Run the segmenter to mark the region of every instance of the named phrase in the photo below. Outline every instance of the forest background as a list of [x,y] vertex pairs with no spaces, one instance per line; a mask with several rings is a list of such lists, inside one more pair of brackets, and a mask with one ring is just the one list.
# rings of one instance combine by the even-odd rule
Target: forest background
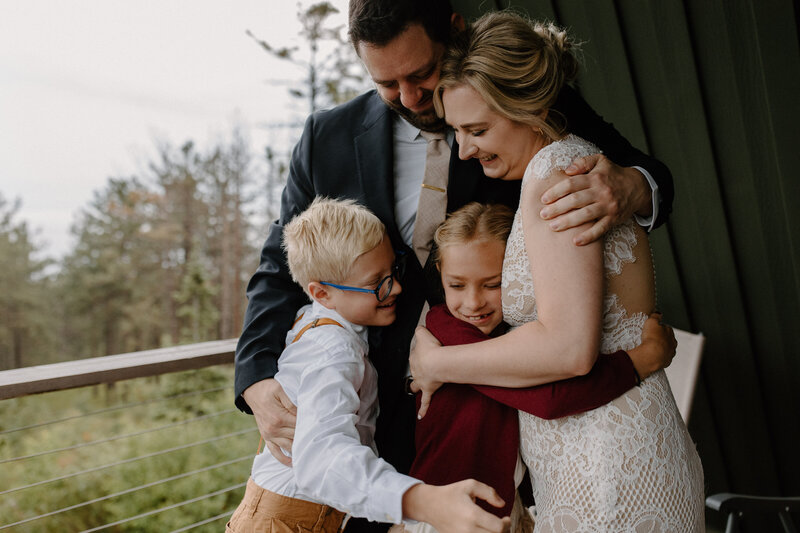
[[[153,139],[155,156],[138,163],[139,171],[109,176],[105,185],[74,217],[71,248],[59,259],[43,256],[43,246],[30,224],[20,217],[21,200],[6,197],[0,186],[0,370],[238,336],[246,304],[245,287],[258,262],[258,251],[266,235],[266,224],[277,216],[280,196],[287,172],[288,149],[297,138],[302,121],[285,120],[265,127],[284,131],[283,141],[254,152],[246,132],[236,125],[215,144],[201,145],[189,138],[178,144],[162,139]],[[296,6],[302,28],[300,45],[289,47],[247,30],[253,46],[303,73],[303,79],[274,81],[288,85],[288,98],[302,103],[306,113],[345,101],[368,87],[360,63],[346,40],[345,27],[333,25],[331,17],[339,12],[329,1]]]
[[[0,370],[237,337],[241,330],[246,301],[245,288],[256,267],[268,223],[278,216],[281,192],[288,172],[289,149],[299,135],[302,122],[290,117],[264,127],[283,133],[276,144],[254,149],[244,127],[235,125],[217,141],[203,146],[190,138],[178,144],[159,138],[153,140],[155,156],[138,162],[138,171],[108,177],[105,184],[76,215],[71,228],[72,244],[61,259],[52,258],[30,224],[20,216],[21,200],[6,197],[0,186]],[[241,499],[258,437],[253,419],[233,408],[233,368],[226,366],[0,401],[0,529],[13,532],[82,531],[218,531]],[[288,45],[247,30],[253,48],[303,74],[293,80],[275,79],[306,114],[348,100],[370,86],[330,2],[296,4],[301,29],[299,44]]]

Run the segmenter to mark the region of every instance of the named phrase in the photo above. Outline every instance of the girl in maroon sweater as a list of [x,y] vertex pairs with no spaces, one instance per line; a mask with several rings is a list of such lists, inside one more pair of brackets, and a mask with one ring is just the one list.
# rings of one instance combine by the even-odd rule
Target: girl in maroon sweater
[[[543,418],[556,418],[594,409],[607,403],[638,384],[638,376],[627,353],[619,352],[609,355],[601,355],[592,371],[585,376],[525,389],[515,389],[457,384],[444,384],[434,396],[426,415],[418,421],[416,429],[416,457],[409,474],[430,484],[441,485],[472,478],[494,487],[506,504],[498,509],[484,504],[486,510],[502,517],[510,516],[519,479],[515,480],[519,442],[517,408]],[[505,206],[471,203],[451,214],[435,234],[437,266],[440,272],[446,303],[432,308],[426,318],[426,326],[444,346],[482,341],[505,332],[502,314],[501,277],[506,242],[513,220],[513,212]],[[512,526],[521,529],[520,513],[515,512],[517,520],[512,517]]]

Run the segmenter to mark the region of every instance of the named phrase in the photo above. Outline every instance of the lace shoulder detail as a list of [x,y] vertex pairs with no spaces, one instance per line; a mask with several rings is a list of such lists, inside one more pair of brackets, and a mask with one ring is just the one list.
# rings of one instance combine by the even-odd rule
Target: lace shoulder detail
[[595,145],[586,140],[571,134],[560,140],[547,145],[536,153],[527,166],[522,182],[523,188],[529,179],[545,179],[557,170],[562,170],[569,166],[574,159],[602,152]]

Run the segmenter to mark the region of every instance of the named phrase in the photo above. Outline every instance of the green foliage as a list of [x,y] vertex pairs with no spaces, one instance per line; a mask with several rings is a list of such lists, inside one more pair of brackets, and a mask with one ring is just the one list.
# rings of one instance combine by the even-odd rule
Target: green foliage
[[[77,238],[77,244],[73,252],[65,258],[59,279],[64,296],[67,328],[74,340],[70,347],[76,358],[119,353],[125,349],[142,349],[152,345],[140,337],[153,336],[147,323],[152,313],[137,314],[138,310],[158,308],[161,291],[152,290],[158,286],[161,269],[158,253],[149,244],[146,231],[157,209],[158,198],[145,187],[137,177],[127,179],[115,178],[109,179],[106,190],[98,191],[89,207],[83,210],[73,232]],[[138,338],[132,342],[127,341],[133,330]]]
[[[162,347],[172,344],[233,337],[240,332],[245,304],[245,285],[259,260],[254,245],[264,242],[251,223],[255,190],[266,191],[266,212],[274,218],[287,168],[285,155],[265,146],[264,170],[257,167],[241,133],[235,130],[230,140],[204,150],[189,141],[178,147],[161,142],[156,157],[135,174],[111,177],[78,214],[71,230],[77,242],[60,264],[57,275],[45,273],[52,261],[39,259],[40,250],[24,222],[16,221],[19,204],[9,204],[0,194],[0,369]],[[246,482],[258,438],[253,418],[231,411],[233,368],[217,368],[0,401],[0,526],[72,506],[70,510],[7,529],[13,532],[81,531],[170,506],[175,508],[113,526],[105,531],[171,531],[222,513],[229,516],[243,495],[243,487],[187,505],[176,504]],[[334,7],[324,1],[299,12],[310,57],[304,63],[296,48],[274,48],[260,40],[264,49],[280,58],[306,66],[307,77],[293,90],[316,110],[318,96],[326,105],[344,102],[365,88],[363,72],[350,46],[341,38],[342,28],[328,26]],[[162,454],[160,450],[239,431],[246,433]],[[192,531],[221,531],[224,517]],[[61,421],[14,432],[15,428],[54,420]],[[179,396],[209,389],[219,389],[184,397]],[[139,404],[125,409],[112,409],[126,404]],[[47,484],[20,488],[44,480]],[[153,487],[131,490],[148,483]]]
[[51,282],[44,276],[44,270],[50,262],[46,260],[40,260],[35,257],[39,249],[33,241],[26,223],[15,221],[20,205],[19,201],[10,205],[0,192],[0,369],[25,366],[24,354],[38,351],[46,352],[51,348],[53,340],[44,314],[50,304],[49,288]]
[[[72,230],[76,245],[48,275],[44,274],[52,261],[38,259],[39,251],[24,222],[15,221],[18,205],[10,205],[0,195],[0,369],[143,350],[182,343],[235,337],[241,330],[246,302],[245,285],[258,264],[256,248],[265,238],[252,224],[255,199],[261,197],[259,208],[269,221],[277,217],[280,194],[288,172],[287,155],[267,146],[256,161],[240,131],[235,129],[230,139],[204,150],[190,140],[177,147],[164,142],[157,145],[157,155],[131,175],[112,176],[75,218]],[[343,102],[367,87],[360,62],[343,36],[343,26],[335,26],[330,18],[338,12],[328,1],[298,7],[302,47],[276,47],[258,40],[264,50],[280,59],[302,66],[306,74],[292,88],[300,98],[309,98],[310,109]]]
[[198,342],[212,338],[213,328],[219,319],[219,313],[215,304],[214,297],[217,291],[210,283],[209,277],[201,264],[197,261],[192,261],[188,266],[180,284],[180,289],[175,293],[174,298],[179,305],[177,312],[177,317],[185,319],[187,325],[181,329],[181,341],[192,342]]
[[183,343],[235,337],[241,329],[246,302],[245,286],[259,259],[252,243],[256,242],[249,212],[256,173],[246,139],[236,130],[230,141],[200,152],[190,140],[177,148],[162,142],[158,147],[158,156],[138,175],[109,178],[106,184],[78,214],[71,230],[77,244],[63,259],[57,274],[45,274],[54,261],[39,259],[39,247],[33,242],[26,223],[16,221],[19,203],[9,204],[0,193],[0,370],[75,359],[129,352]]
[[[252,417],[231,411],[230,386],[233,370],[230,366],[206,369],[121,382],[111,387],[99,386],[22,398],[0,402],[0,433],[24,425],[83,415],[77,418],[26,430],[0,434],[0,461],[80,444],[86,446],[2,464],[1,491],[114,463],[121,464],[38,486],[0,495],[0,526],[71,506],[77,508],[11,528],[11,532],[79,531],[130,518],[246,482],[259,437]],[[108,529],[112,531],[170,531],[223,513],[230,514],[244,494],[241,488],[217,496],[134,520]],[[143,456],[185,444],[202,441],[238,431],[246,432],[209,443],[149,457]],[[221,519],[193,531],[221,531],[226,519]],[[140,404],[117,410],[107,409],[130,404]],[[88,505],[80,505],[92,499],[102,500]],[[148,484],[154,485],[138,490],[130,490]],[[228,461],[232,464],[208,469]]]
[[178,148],[163,143],[158,146],[158,157],[147,165],[147,171],[141,175],[109,179],[105,189],[96,192],[93,201],[82,210],[72,230],[77,243],[73,251],[65,257],[57,283],[65,337],[71,339],[64,347],[63,358],[70,359],[129,352],[182,343],[234,337],[240,331],[245,304],[244,286],[255,266],[257,255],[250,244],[252,227],[248,222],[248,206],[252,201],[247,192],[255,178],[250,154],[244,139],[236,131],[231,142],[201,153],[191,141]]

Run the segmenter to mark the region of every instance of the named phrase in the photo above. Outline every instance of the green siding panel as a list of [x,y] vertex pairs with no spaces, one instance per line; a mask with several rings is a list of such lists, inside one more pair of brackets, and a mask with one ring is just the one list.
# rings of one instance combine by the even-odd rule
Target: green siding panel
[[757,362],[757,373],[749,377],[760,382],[763,390],[762,416],[768,420],[774,455],[780,467],[778,474],[783,492],[800,492],[797,455],[798,425],[797,355],[800,351],[793,324],[798,316],[797,265],[797,215],[798,200],[796,172],[782,170],[798,166],[798,151],[790,149],[787,140],[794,138],[791,123],[797,120],[798,71],[797,36],[794,20],[774,2],[767,10],[761,3],[739,2],[716,2],[690,6],[694,20],[709,20],[710,15],[725,21],[710,38],[708,27],[694,27],[699,59],[704,66],[700,73],[706,93],[712,126],[712,136],[719,163],[730,231],[742,282],[740,288],[747,304],[752,353]]
[[[723,201],[692,49],[682,3],[674,1],[644,4],[630,0],[620,3],[620,16],[628,37],[634,72],[650,134],[652,152],[667,163],[675,176],[677,202],[669,225],[675,245],[675,254],[694,326],[707,335],[704,372],[727,379],[705,380],[712,402],[719,397],[729,398],[726,407],[714,409],[718,429],[739,445],[722,447],[723,456],[730,464],[745,464],[753,457],[763,457],[765,462],[761,470],[741,469],[728,474],[732,485],[763,493],[776,485],[776,470],[760,403],[760,385],[751,378],[758,372],[750,350],[741,348],[751,346],[745,303],[738,289],[739,279],[730,239]],[[751,421],[750,427],[744,427],[742,419]],[[632,43],[651,43],[646,46]]]
[[[708,490],[768,494],[800,495],[800,339],[800,200],[800,48],[798,36],[799,4],[790,0],[551,0],[547,1],[521,0],[459,0],[453,7],[473,15],[508,5],[535,18],[549,18],[568,28],[582,43],[583,69],[577,87],[593,107],[636,145],[668,163],[675,179],[676,198],[669,224],[650,235],[656,264],[659,306],[676,327],[706,334],[707,340],[690,427],[703,460]],[[719,517],[709,510],[709,524],[718,524]]]

